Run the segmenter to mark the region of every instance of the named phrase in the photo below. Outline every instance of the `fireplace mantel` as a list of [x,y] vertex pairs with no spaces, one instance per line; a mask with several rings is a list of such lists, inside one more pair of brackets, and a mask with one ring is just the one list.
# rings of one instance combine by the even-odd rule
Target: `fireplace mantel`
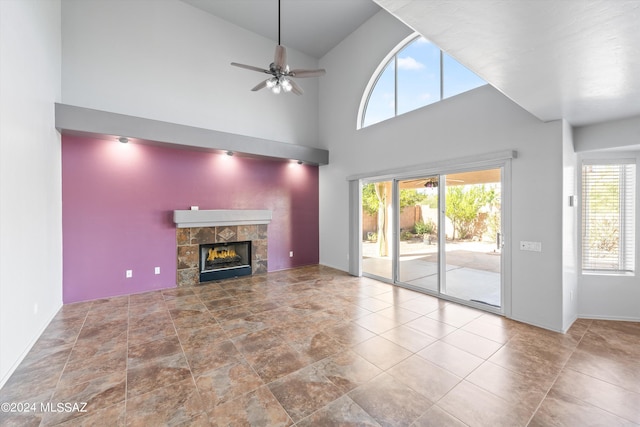
[[174,210],[174,222],[177,228],[206,227],[242,225],[269,224],[272,218],[272,210]]

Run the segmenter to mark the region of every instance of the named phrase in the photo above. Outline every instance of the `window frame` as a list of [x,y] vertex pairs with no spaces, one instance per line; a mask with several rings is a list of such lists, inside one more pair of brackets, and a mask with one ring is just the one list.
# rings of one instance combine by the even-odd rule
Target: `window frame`
[[[464,92],[449,96],[444,98],[444,81],[445,79],[443,66],[445,53],[437,45],[433,44],[439,51],[439,99],[433,102],[417,108],[398,114],[398,60],[397,56],[407,47],[423,36],[419,33],[415,32],[408,36],[399,43],[388,53],[375,70],[364,91],[360,104],[357,117],[356,129],[359,130],[390,119],[406,113],[436,103]],[[369,124],[365,125],[365,121],[367,114],[367,110],[371,97],[378,82],[392,60],[394,60],[394,113],[391,117]],[[478,87],[488,84],[486,81],[484,84]],[[475,73],[467,68],[471,73]]]
[[[580,274],[591,276],[635,276],[638,266],[638,215],[637,200],[638,188],[637,184],[638,178],[638,153],[617,153],[615,154],[603,155],[581,156],[577,165],[580,201],[578,212],[578,251],[577,255]],[[629,240],[620,244],[630,243],[632,246],[631,255],[623,255],[623,260],[619,261],[618,268],[585,268],[584,259],[585,228],[584,219],[584,167],[588,165],[634,165],[634,179],[630,185],[632,191],[628,198],[632,203],[632,211],[624,214],[625,218],[632,222],[631,226],[632,230],[627,230],[620,233],[623,239]],[[628,262],[632,265],[630,269],[625,268]]]

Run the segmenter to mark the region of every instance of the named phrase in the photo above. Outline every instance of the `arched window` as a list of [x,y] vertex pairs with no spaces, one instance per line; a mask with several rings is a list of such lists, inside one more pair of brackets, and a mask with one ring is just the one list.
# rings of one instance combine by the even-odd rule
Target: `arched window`
[[486,84],[483,80],[422,36],[414,34],[406,39],[390,52],[374,73],[365,91],[358,116],[358,128],[362,128],[450,97]]

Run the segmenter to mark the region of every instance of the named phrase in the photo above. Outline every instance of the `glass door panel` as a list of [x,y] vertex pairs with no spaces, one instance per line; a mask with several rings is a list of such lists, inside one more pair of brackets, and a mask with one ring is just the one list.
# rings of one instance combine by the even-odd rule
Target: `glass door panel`
[[378,182],[363,183],[361,196],[362,204],[362,270],[364,274],[375,276],[393,282],[393,244],[395,236],[393,222],[393,181],[380,181]]
[[501,290],[501,194],[502,168],[441,175],[440,183],[443,187],[440,193],[444,200],[444,226],[445,240],[442,267],[444,275],[439,292],[459,299],[485,305],[489,308],[500,308],[502,303]]
[[438,231],[439,215],[438,176],[430,176],[413,179],[402,180],[398,182],[399,199],[399,227],[400,231],[398,249],[398,281],[413,287],[427,290],[435,293],[439,293],[439,246]]

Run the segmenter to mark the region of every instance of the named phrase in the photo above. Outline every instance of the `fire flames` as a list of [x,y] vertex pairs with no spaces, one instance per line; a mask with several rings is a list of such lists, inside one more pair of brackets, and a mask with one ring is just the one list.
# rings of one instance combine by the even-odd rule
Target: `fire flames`
[[207,261],[213,261],[217,259],[233,258],[237,256],[235,250],[232,248],[226,249],[228,248],[210,248],[208,251]]

